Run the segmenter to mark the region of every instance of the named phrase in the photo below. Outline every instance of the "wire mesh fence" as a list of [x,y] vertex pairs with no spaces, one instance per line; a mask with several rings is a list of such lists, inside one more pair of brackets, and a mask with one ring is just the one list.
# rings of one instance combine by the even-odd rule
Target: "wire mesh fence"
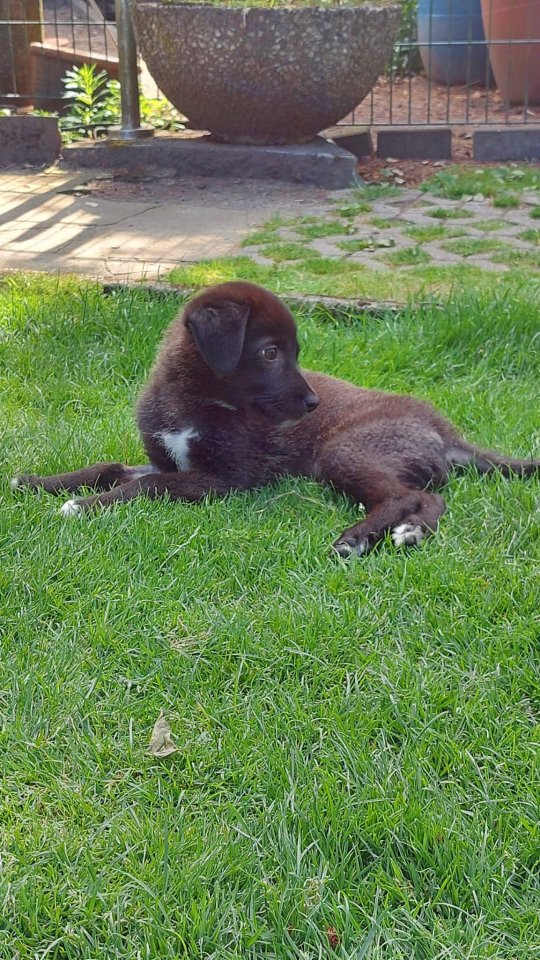
[[[540,0],[403,0],[402,30],[391,63],[370,94],[344,122],[370,126],[442,124],[457,125],[531,123],[540,122]],[[16,111],[33,109],[62,112],[66,105],[64,80],[67,69],[87,62],[116,80],[119,68],[114,0],[0,0],[0,107]],[[140,64],[141,92],[149,98],[160,95],[144,64]]]

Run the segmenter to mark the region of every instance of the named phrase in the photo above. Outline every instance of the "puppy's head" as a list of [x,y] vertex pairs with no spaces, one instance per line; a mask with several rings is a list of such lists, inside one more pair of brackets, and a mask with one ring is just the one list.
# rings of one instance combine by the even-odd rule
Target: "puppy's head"
[[275,295],[260,287],[246,282],[229,282],[208,289],[191,301],[184,314],[184,322],[198,352],[214,378],[214,389],[223,403],[241,409],[261,412],[277,425],[297,422],[318,405],[318,398],[301,374],[297,364],[299,350],[294,319],[288,309]]

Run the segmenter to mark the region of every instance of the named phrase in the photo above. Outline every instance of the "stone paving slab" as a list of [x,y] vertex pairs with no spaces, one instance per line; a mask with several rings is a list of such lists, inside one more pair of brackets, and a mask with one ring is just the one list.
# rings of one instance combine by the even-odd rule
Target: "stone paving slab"
[[[530,205],[540,205],[540,193],[527,194],[527,202],[516,208],[496,208],[489,198],[462,200],[452,200],[436,197],[417,190],[404,189],[400,194],[367,201],[370,210],[348,217],[342,217],[344,233],[304,241],[307,257],[310,249],[321,256],[359,262],[371,269],[393,271],[397,263],[401,267],[421,265],[441,266],[472,265],[488,271],[506,272],[509,264],[491,258],[500,255],[522,254],[525,268],[540,270],[540,221],[530,217]],[[276,244],[285,240],[298,244],[302,239],[302,223],[290,219],[272,235]],[[268,266],[273,260],[271,247],[266,257],[264,242],[246,248],[246,252]],[[326,216],[318,221],[323,225],[337,218],[338,206],[329,204]],[[453,214],[448,219],[438,219],[432,215],[438,208]],[[349,200],[340,197],[341,205],[354,207],[355,193],[350,193]],[[370,245],[356,252],[353,247],[355,240],[361,243],[372,241]],[[532,232],[533,238],[524,240],[520,235],[526,230]],[[345,240],[352,241],[349,251],[338,245]],[[416,236],[409,231],[424,228],[426,235]],[[430,238],[428,231],[440,231],[441,235]],[[485,229],[492,222],[497,229]],[[378,218],[384,225],[373,224]]]

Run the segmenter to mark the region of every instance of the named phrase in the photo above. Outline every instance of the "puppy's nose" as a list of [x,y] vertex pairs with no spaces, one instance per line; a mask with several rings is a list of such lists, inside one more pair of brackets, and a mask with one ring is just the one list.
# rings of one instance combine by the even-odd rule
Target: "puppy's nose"
[[304,402],[308,412],[314,411],[319,404],[320,401],[318,397],[315,393],[310,393],[304,397]]

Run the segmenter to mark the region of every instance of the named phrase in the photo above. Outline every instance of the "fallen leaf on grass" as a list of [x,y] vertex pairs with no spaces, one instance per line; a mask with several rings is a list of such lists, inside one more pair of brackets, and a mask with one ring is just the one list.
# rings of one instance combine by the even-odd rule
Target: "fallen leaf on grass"
[[158,758],[164,758],[178,751],[178,749],[172,741],[170,726],[162,711],[153,728],[150,742],[147,753]]
[[327,936],[330,948],[336,949],[340,943],[340,937],[335,927],[328,927],[326,931]]

